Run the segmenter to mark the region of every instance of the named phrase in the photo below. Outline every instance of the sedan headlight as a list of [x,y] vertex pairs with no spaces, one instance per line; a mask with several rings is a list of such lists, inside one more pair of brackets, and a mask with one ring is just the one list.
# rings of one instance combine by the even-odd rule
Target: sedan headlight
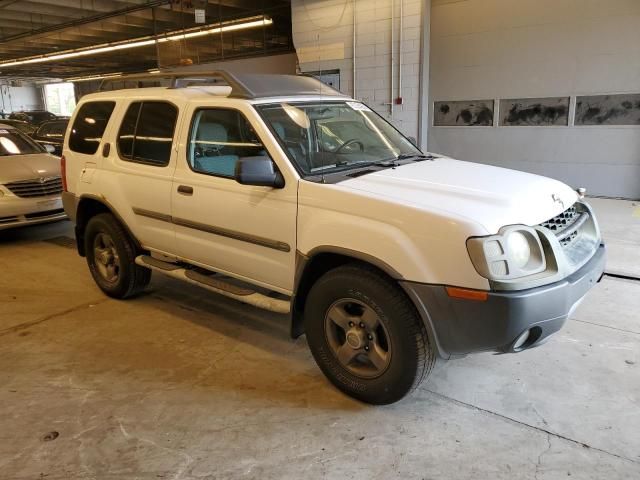
[[491,280],[512,280],[543,272],[547,266],[543,248],[537,232],[533,228],[518,225],[502,228],[499,234],[486,237],[476,237],[467,239],[467,247],[472,263],[480,275]]

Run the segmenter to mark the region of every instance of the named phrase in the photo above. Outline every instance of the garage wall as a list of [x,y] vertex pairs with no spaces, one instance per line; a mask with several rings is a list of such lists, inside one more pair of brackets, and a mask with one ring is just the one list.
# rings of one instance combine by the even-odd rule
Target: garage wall
[[172,71],[208,71],[220,69],[226,70],[237,73],[252,73],[275,74],[296,74],[296,57],[295,53],[286,53],[284,54],[239,59],[195,65],[189,67],[173,68]]
[[21,110],[33,110],[45,108],[44,107],[41,90],[41,88],[33,86],[13,87],[0,84],[0,111],[9,112]]
[[576,95],[640,92],[640,0],[433,0],[431,16],[430,108],[434,101],[496,99],[495,121],[499,115],[496,100],[503,98],[550,97],[570,96],[569,126],[543,127],[538,126],[490,127],[454,126],[429,128],[429,149],[462,159],[508,167],[555,177],[575,186],[585,186],[591,194],[640,198],[640,126],[572,126]]
[[[421,0],[292,0],[292,22],[293,38],[301,72],[314,72],[340,69],[340,91],[350,95],[354,94],[353,66],[354,24],[355,19],[355,61],[356,65],[355,96],[389,120],[407,135],[418,136],[418,126],[419,76],[421,59]],[[403,105],[389,106],[392,99],[403,97]],[[402,41],[400,44],[400,11],[402,7]],[[400,73],[402,77],[401,90],[398,83]]]

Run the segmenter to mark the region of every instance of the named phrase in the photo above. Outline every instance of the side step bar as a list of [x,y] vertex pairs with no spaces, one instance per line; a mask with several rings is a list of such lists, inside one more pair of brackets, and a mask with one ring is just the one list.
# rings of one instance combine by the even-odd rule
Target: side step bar
[[266,295],[247,288],[228,283],[223,280],[203,274],[193,270],[186,269],[178,265],[162,261],[147,255],[141,255],[135,258],[136,264],[168,276],[199,286],[208,290],[253,306],[274,312],[286,314],[290,312],[290,301],[270,297]]

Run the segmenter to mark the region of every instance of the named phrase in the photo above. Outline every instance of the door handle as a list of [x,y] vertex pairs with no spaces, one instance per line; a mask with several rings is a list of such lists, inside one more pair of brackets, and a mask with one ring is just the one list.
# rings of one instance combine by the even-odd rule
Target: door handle
[[178,193],[180,193],[186,195],[192,195],[193,193],[193,187],[184,185],[180,185],[177,189]]
[[105,143],[103,146],[102,152],[102,156],[106,158],[107,157],[109,156],[110,150],[110,145],[109,143]]

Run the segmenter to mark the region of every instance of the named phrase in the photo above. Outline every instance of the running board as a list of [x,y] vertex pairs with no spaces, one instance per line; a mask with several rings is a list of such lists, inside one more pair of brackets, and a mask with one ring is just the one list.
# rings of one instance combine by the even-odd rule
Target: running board
[[286,314],[290,312],[290,303],[289,301],[271,297],[247,288],[228,283],[223,280],[203,274],[193,270],[186,269],[178,265],[171,263],[162,261],[147,255],[141,255],[135,258],[135,264],[145,267],[163,274],[201,287],[229,298],[263,309],[278,313],[282,313]]

